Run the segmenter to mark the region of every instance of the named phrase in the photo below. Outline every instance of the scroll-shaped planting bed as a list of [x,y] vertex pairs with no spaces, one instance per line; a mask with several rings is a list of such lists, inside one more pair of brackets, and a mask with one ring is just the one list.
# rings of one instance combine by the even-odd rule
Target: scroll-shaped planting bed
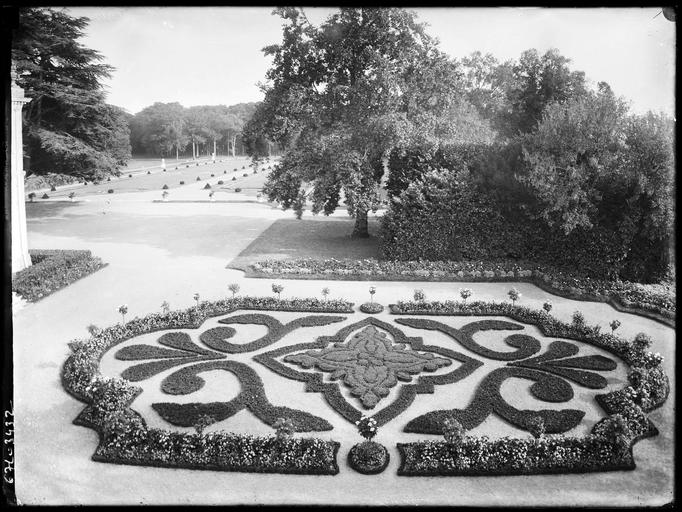
[[[91,339],[71,342],[72,353],[62,369],[65,389],[88,405],[74,422],[95,429],[101,437],[93,459],[105,462],[234,471],[337,474],[337,442],[305,437],[291,437],[291,433],[330,431],[340,418],[354,424],[370,421],[373,430],[399,418],[405,432],[444,435],[447,441],[429,440],[397,444],[402,458],[398,474],[413,476],[550,473],[633,469],[632,444],[658,432],[645,413],[663,404],[670,389],[658,355],[647,351],[650,340],[640,336],[632,343],[585,325],[565,324],[546,313],[504,303],[400,303],[391,307],[391,321],[354,313],[350,302],[309,299],[285,300],[247,297],[200,304],[188,310],[151,315],[99,331]],[[586,343],[612,354],[629,366],[630,387],[593,396],[607,415],[593,426],[590,435],[579,437],[564,436],[584,421],[585,413],[574,391],[607,389],[609,376],[619,365],[617,359],[583,350]],[[304,383],[306,392],[321,394],[330,408],[312,413],[270,397],[256,369]],[[130,406],[143,389],[133,385],[156,378],[165,400],[151,403],[151,409],[165,422],[178,428],[195,427],[196,433],[153,428]],[[204,432],[211,424],[227,420],[243,410],[278,431],[276,436],[253,436],[220,431]],[[228,372],[236,383],[229,401],[175,401],[173,397],[191,396],[206,386],[205,374],[215,372]],[[467,437],[465,432],[481,426],[492,416],[534,436],[522,438]],[[102,378],[98,365],[104,354],[120,343],[157,331],[163,331],[151,343],[130,343],[110,353],[125,367],[118,378]],[[529,396],[553,407],[529,410],[510,402],[502,389],[512,379],[530,382]],[[448,388],[431,412],[410,415],[410,406],[417,400],[427,400],[437,387]],[[265,327],[265,335],[235,343],[238,324]],[[456,329],[442,316],[476,316]],[[191,335],[179,329],[199,329],[207,318],[221,316],[214,325]],[[465,407],[441,407],[450,400],[462,397],[462,389],[468,393]],[[277,311],[306,311],[289,322],[275,317]],[[532,335],[528,325],[537,326],[544,336],[557,339],[542,342]],[[269,348],[294,332],[296,342]],[[478,386],[458,385],[476,373]],[[387,452],[380,465],[368,473],[384,470],[389,458]],[[422,336],[407,336],[403,327],[418,332]],[[481,332],[489,342],[480,343]],[[272,313],[245,312],[258,309]]]

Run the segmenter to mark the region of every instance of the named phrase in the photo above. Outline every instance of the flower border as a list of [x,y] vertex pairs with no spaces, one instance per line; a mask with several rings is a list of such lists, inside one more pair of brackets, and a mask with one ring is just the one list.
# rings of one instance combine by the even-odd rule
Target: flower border
[[[448,282],[527,282],[555,295],[575,300],[605,302],[619,311],[646,317],[675,328],[676,312],[673,295],[671,308],[644,301],[631,301],[627,297],[628,290],[618,290],[619,285],[636,287],[637,283],[619,283],[574,277],[559,270],[531,262],[500,261],[480,262],[381,261],[372,259],[360,260],[315,260],[303,258],[292,260],[265,260],[234,269],[245,271],[245,277],[258,278],[347,280],[374,281],[425,281]],[[594,293],[580,287],[584,285],[596,285],[599,290]],[[320,272],[314,272],[310,267],[329,267]],[[427,266],[432,269],[415,268]]]

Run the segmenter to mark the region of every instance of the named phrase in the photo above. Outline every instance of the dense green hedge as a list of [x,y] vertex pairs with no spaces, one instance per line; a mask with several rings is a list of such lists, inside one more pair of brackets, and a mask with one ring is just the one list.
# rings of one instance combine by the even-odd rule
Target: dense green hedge
[[12,290],[28,301],[34,302],[106,266],[99,257],[93,257],[89,250],[30,250],[29,254],[31,258],[32,265],[16,273],[13,277]]
[[626,201],[620,188],[628,188],[628,184],[614,185],[613,196],[604,197],[591,228],[577,227],[567,234],[561,229],[551,226],[544,220],[534,197],[515,177],[524,173],[521,142],[516,141],[505,146],[455,145],[438,148],[424,147],[402,148],[393,152],[389,161],[390,172],[387,185],[391,202],[383,218],[380,236],[382,258],[394,260],[456,260],[510,258],[524,259],[575,270],[593,277],[619,278],[644,282],[656,282],[669,272],[667,240],[648,237],[646,228],[642,227],[642,205]]

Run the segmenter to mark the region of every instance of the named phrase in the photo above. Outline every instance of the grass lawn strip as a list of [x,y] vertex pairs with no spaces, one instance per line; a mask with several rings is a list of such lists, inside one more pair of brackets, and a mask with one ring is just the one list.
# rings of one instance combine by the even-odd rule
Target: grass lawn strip
[[29,302],[35,302],[107,266],[99,257],[93,257],[89,250],[29,250],[32,265],[16,273],[12,280],[12,290]]
[[233,471],[320,474],[338,474],[336,459],[339,443],[310,438],[295,439],[282,450],[267,457],[256,450],[255,455],[249,456],[257,446],[267,446],[277,438],[247,436],[225,433],[193,434],[168,432],[158,429],[149,429],[142,418],[128,406],[142,390],[119,378],[103,378],[99,373],[99,362],[104,353],[112,347],[136,336],[161,330],[176,329],[196,329],[209,317],[227,314],[240,309],[258,309],[283,311],[352,312],[353,304],[343,301],[321,301],[317,299],[280,299],[252,297],[240,297],[212,302],[205,302],[186,310],[156,313],[103,329],[88,339],[72,341],[69,345],[72,352],[63,365],[61,376],[64,388],[75,397],[88,405],[73,423],[97,430],[100,441],[92,460],[124,464],[151,465]]
[[[399,474],[410,476],[456,475],[501,475],[604,471],[636,468],[631,449],[638,440],[657,435],[658,431],[645,412],[661,406],[669,395],[669,381],[662,368],[660,356],[647,351],[613,334],[601,334],[598,328],[561,322],[545,312],[508,304],[479,302],[465,303],[449,301],[445,302],[403,302],[389,306],[393,314],[504,316],[537,326],[545,336],[566,338],[591,344],[613,353],[632,367],[629,376],[631,385],[611,393],[596,396],[597,401],[609,415],[594,425],[591,435],[580,438],[557,436],[544,440],[523,440],[506,438],[491,441],[486,438],[465,438],[461,448],[454,449],[449,443],[426,441],[398,445],[402,459]],[[419,417],[409,423],[411,430],[437,432],[450,411],[435,411]],[[414,319],[397,319],[398,324],[414,325]],[[480,412],[481,407],[490,407],[490,402],[482,400],[475,412]]]

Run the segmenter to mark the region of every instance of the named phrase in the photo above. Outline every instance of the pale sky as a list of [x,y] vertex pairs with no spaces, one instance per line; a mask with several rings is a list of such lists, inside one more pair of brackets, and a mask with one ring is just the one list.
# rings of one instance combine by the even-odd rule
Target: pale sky
[[[88,16],[91,20],[82,43],[102,53],[106,62],[117,69],[106,83],[109,102],[134,113],[155,102],[179,102],[185,106],[241,103],[262,100],[262,94],[256,84],[263,79],[271,61],[260,51],[264,46],[281,42],[281,19],[271,15],[272,7],[76,7],[67,9],[72,16]],[[492,54],[501,61],[518,58],[525,49],[536,48],[541,54],[550,48],[557,48],[561,54],[571,59],[571,69],[584,71],[592,86],[600,81],[608,81],[616,94],[630,101],[632,111],[642,113],[648,110],[662,111],[674,116],[675,104],[675,24],[669,21],[655,8],[416,8],[419,20],[429,23],[428,32],[440,40],[441,49],[458,59],[478,50]],[[318,24],[335,9],[306,7],[305,11],[312,23]]]

